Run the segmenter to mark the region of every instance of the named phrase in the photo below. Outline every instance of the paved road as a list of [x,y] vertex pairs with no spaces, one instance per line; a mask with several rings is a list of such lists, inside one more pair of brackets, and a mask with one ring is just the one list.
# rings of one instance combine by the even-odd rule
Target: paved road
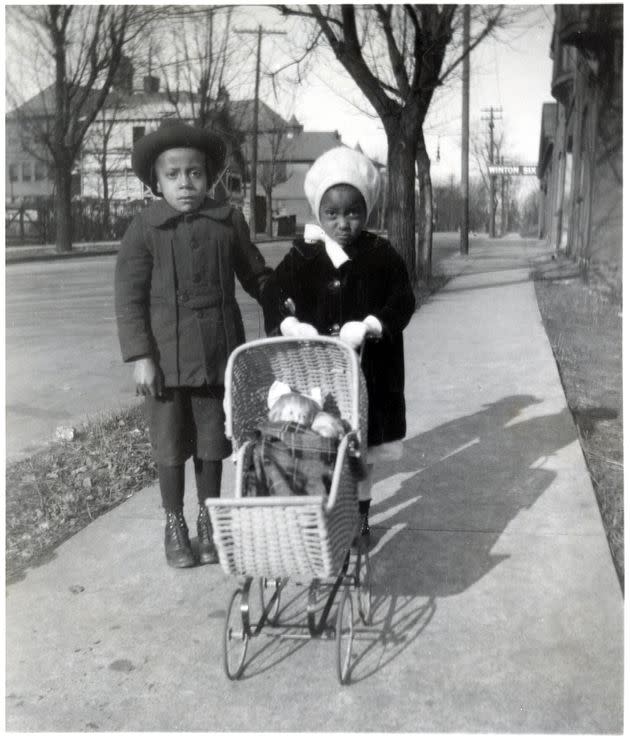
[[[121,363],[113,305],[113,282],[115,255],[72,260],[35,262],[6,265],[6,451],[8,461],[20,458],[46,445],[59,425],[78,425],[102,413],[120,408],[135,402],[130,366]],[[238,287],[238,298],[242,307],[248,340],[264,335],[262,316],[257,304]],[[437,235],[436,262],[457,250],[457,235]],[[268,263],[275,266],[288,247],[289,241],[261,245]]]

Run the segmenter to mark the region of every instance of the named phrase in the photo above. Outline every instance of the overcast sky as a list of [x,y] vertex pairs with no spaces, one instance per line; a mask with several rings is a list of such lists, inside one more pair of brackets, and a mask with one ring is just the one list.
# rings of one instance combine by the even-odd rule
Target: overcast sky
[[[474,51],[471,58],[470,135],[488,136],[487,122],[482,121],[482,109],[493,106],[503,108],[494,131],[505,136],[505,150],[516,163],[528,164],[537,162],[542,103],[552,100],[550,92],[552,64],[549,54],[554,13],[553,6],[530,5],[509,5],[512,9],[528,7],[527,17],[501,34],[499,39],[488,38]],[[379,120],[360,111],[348,99],[365,104],[356,86],[330,54],[329,62],[316,63],[302,84],[282,87],[274,93],[268,76],[261,79],[261,98],[286,117],[294,114],[306,130],[338,130],[345,144],[353,146],[358,142],[368,155],[386,162],[386,138]],[[456,77],[438,91],[424,126],[434,182],[448,182],[451,176],[458,182],[461,169],[461,83]],[[235,26],[255,28],[260,22],[266,29],[281,30],[290,27],[290,22],[285,23],[275,11],[262,4],[239,6]],[[266,35],[263,42],[263,72],[276,68],[283,62],[283,50],[296,34]],[[252,74],[233,96],[238,99],[252,97],[254,92],[255,35],[243,35],[243,44],[251,46]],[[471,160],[471,175],[475,175],[476,164]],[[7,67],[11,68],[11,59],[7,57]],[[437,162],[438,144],[441,158]]]
[[[528,21],[504,35],[500,40],[488,39],[471,55],[470,131],[482,130],[484,136],[488,137],[488,124],[482,120],[482,108],[502,107],[501,121],[497,121],[495,133],[504,132],[507,149],[518,163],[528,164],[537,162],[542,104],[553,99],[550,94],[552,65],[549,53],[553,23],[553,6],[532,6]],[[330,72],[326,69],[325,74],[311,75],[309,87],[301,90],[296,102],[296,116],[307,129],[322,130],[338,129],[342,135],[344,142],[352,146],[358,141],[367,154],[386,161],[386,138],[379,121],[361,114],[334,91],[340,87],[337,79],[333,84],[326,81]],[[451,174],[458,180],[461,170],[461,82],[454,79],[434,102],[425,126],[425,132],[434,181],[448,181]],[[440,161],[436,160],[439,139]],[[475,165],[471,161],[471,175]]]

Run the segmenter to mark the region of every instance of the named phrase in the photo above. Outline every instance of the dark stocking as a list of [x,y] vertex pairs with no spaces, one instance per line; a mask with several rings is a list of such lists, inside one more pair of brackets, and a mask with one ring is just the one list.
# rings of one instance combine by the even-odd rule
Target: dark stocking
[[220,496],[222,473],[222,460],[202,460],[194,457],[194,464],[198,499],[200,506],[203,506],[206,498],[217,498]]
[[164,465],[158,465],[158,471],[159,483],[163,506],[166,511],[176,511],[181,510],[183,506],[184,494],[185,469],[183,465],[170,466]]

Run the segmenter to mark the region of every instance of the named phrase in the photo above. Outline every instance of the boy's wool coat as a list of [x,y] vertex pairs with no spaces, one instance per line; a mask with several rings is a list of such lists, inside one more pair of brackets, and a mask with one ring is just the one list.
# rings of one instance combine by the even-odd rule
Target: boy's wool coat
[[294,301],[298,320],[312,324],[321,334],[334,335],[348,321],[361,321],[369,315],[375,315],[383,324],[383,337],[377,340],[367,339],[362,356],[362,366],[366,380],[369,401],[368,424],[368,445],[376,445],[400,439],[406,435],[403,332],[415,309],[415,300],[404,262],[388,241],[365,230],[354,243],[344,248],[350,259],[336,269],[328,256],[323,242],[308,243],[297,239],[266,285],[263,298],[267,333],[277,333],[279,324],[286,314],[283,307],[288,297]]
[[206,199],[201,209],[191,213],[179,213],[163,200],[156,201],[134,218],[122,241],[116,265],[115,298],[119,337],[124,362],[151,356],[162,370],[166,387],[182,386],[222,385],[228,356],[233,349],[245,340],[243,322],[235,296],[235,274],[249,295],[258,299],[270,271],[258,249],[251,243],[247,226],[241,213],[229,205]]

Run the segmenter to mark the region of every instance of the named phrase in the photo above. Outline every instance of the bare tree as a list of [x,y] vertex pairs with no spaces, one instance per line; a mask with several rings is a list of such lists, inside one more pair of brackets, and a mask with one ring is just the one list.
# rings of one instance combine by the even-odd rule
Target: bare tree
[[275,186],[287,181],[286,155],[290,141],[287,136],[287,131],[281,129],[263,134],[263,141],[268,147],[269,158],[259,164],[258,173],[258,180],[265,191],[267,216],[266,221],[268,235],[272,237],[273,201],[273,190]]
[[149,11],[137,6],[48,5],[44,6],[14,6],[7,9],[7,22],[15,24],[38,42],[32,62],[51,74],[53,84],[40,88],[40,110],[33,110],[27,105],[20,105],[21,97],[17,89],[10,92],[11,101],[18,106],[14,112],[25,150],[50,162],[54,173],[54,195],[56,219],[56,249],[62,253],[72,249],[72,219],[71,196],[72,172],[89,129],[105,102],[120,64],[125,46],[141,32],[151,15]]
[[[196,125],[204,128],[216,124],[216,109],[221,106],[221,100],[239,74],[238,65],[233,64],[235,53],[233,41],[232,24],[233,7],[213,6],[171,6],[168,16],[168,27],[163,27],[162,32],[168,34],[170,42],[163,45],[164,51],[157,54],[158,66],[164,74],[167,96],[179,116],[193,119]],[[173,34],[174,27],[181,32]]]
[[[114,135],[119,119],[126,109],[126,96],[115,89],[109,95],[106,103],[97,119],[86,135],[85,144],[82,150],[82,157],[93,158],[98,168],[102,192],[102,205],[103,213],[102,220],[103,232],[106,236],[110,231],[110,201],[116,194],[110,183],[110,177],[112,173],[118,171],[120,167],[128,158],[128,150],[117,149],[113,144]],[[105,107],[108,111],[105,116]]]
[[406,5],[275,6],[284,14],[311,18],[316,22],[335,56],[355,82],[382,122],[388,141],[388,170],[389,180],[387,210],[388,233],[403,257],[412,280],[418,279],[415,243],[415,204],[414,187],[417,163],[424,189],[424,204],[430,203],[430,176],[428,172],[428,158],[423,138],[423,125],[435,91],[470,52],[500,24],[504,6],[492,6],[479,12],[475,31],[467,49],[459,49],[445,65],[445,56],[453,39],[458,5]]

